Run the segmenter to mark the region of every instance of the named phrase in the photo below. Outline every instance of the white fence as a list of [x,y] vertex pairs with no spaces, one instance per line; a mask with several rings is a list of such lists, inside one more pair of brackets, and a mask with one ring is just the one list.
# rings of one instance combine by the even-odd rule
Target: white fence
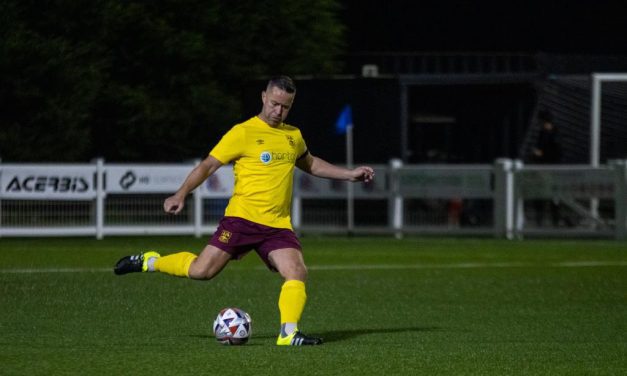
[[[460,234],[491,235],[513,239],[528,236],[591,236],[627,239],[627,163],[623,159],[597,168],[586,165],[526,166],[518,161],[498,160],[492,165],[402,165],[398,162],[376,166],[376,180],[371,184],[353,184],[350,196],[348,183],[316,178],[298,171],[295,177],[292,217],[295,229],[300,232],[342,233],[423,234]],[[189,196],[184,210],[179,216],[163,214],[162,201],[178,188],[195,164],[106,164],[100,159],[91,164],[0,164],[0,236],[96,236],[147,234],[191,234],[199,236],[213,233],[234,187],[231,167],[226,165]],[[348,205],[348,197],[353,197],[352,205]]]

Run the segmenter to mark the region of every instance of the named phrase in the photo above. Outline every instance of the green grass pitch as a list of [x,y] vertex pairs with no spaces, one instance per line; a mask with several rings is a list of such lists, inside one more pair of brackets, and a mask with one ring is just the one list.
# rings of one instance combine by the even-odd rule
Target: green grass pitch
[[[300,327],[304,332],[324,336],[326,344],[316,347],[286,348],[273,345],[279,328],[277,298],[282,281],[279,276],[266,270],[255,254],[232,263],[213,281],[194,281],[155,273],[114,276],[111,268],[120,256],[151,248],[166,254],[173,250],[200,250],[206,240],[189,237],[76,238],[0,239],[0,375],[48,375],[71,374],[100,375],[195,375],[202,374],[271,375],[610,375],[627,374],[627,243],[606,241],[538,240],[512,241],[490,239],[353,237],[302,237],[309,270],[308,302]],[[247,346],[231,347],[216,344],[210,329],[216,313],[225,306],[237,306],[249,312],[253,319],[253,335]]]

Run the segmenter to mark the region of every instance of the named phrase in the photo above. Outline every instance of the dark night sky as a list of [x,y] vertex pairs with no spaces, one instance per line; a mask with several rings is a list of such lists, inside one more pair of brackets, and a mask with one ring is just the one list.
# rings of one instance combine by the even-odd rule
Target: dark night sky
[[447,51],[470,52],[536,52],[586,54],[627,54],[627,5],[602,1],[554,1],[550,0],[506,1],[469,1],[449,0],[431,1],[389,0],[385,1],[363,0],[344,0],[343,18],[346,23],[349,52],[380,51],[408,51],[441,52]]

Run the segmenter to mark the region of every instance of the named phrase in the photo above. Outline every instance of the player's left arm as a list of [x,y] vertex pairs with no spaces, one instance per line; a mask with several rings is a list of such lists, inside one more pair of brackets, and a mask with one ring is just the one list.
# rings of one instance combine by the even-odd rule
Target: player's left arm
[[349,169],[334,165],[320,158],[315,156],[308,152],[296,161],[296,165],[298,168],[308,173],[318,177],[325,178],[351,181],[355,182],[358,181],[369,182],[373,180],[375,174],[373,168],[366,166],[359,166],[353,169]]

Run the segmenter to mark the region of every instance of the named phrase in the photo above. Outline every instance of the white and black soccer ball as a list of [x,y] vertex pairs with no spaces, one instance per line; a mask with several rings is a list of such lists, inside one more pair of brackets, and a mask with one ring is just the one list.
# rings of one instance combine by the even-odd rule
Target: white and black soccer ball
[[220,343],[227,345],[242,345],[248,342],[252,332],[252,320],[249,314],[238,308],[229,307],[221,310],[214,321],[213,330],[216,340]]

